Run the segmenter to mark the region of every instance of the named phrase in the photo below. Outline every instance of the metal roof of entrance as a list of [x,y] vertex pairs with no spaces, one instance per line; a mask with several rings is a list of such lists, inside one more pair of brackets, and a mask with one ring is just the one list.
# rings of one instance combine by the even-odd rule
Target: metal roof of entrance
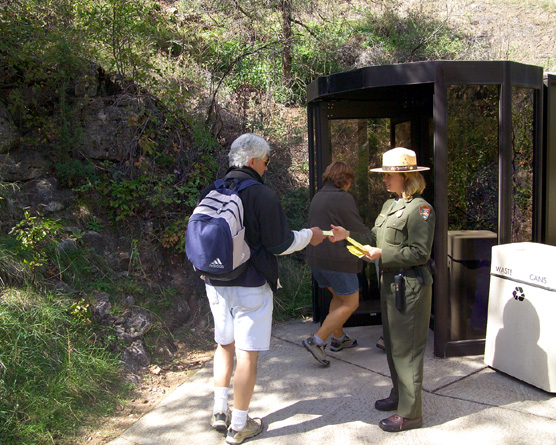
[[391,87],[395,87],[396,99],[404,99],[404,94],[411,98],[416,92],[415,87],[419,85],[433,84],[439,81],[443,81],[448,84],[501,84],[509,80],[512,85],[533,88],[538,88],[542,85],[543,73],[542,67],[527,65],[510,61],[428,61],[420,62],[366,67],[350,71],[342,72],[320,77],[313,81],[307,88],[307,102],[327,100],[338,100],[361,101],[394,99]]

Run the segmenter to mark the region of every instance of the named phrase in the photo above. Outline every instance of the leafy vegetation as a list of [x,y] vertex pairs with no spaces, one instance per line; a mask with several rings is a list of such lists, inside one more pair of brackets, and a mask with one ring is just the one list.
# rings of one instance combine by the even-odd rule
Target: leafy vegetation
[[[20,146],[46,156],[60,187],[70,189],[76,198],[76,207],[55,215],[18,207],[19,187],[0,178],[0,439],[9,443],[65,443],[72,440],[78,426],[92,415],[107,415],[127,389],[118,378],[120,364],[113,351],[114,333],[91,322],[88,294],[94,291],[107,291],[114,297],[112,313],[122,312],[121,299],[130,294],[156,318],[147,345],[151,350],[169,332],[163,321],[164,313],[178,298],[173,288],[150,282],[140,256],[144,245],[161,247],[165,255],[182,254],[188,219],[200,189],[227,169],[226,148],[233,137],[246,130],[264,134],[276,149],[268,180],[281,194],[283,206],[293,229],[305,227],[309,199],[306,187],[307,160],[290,161],[288,150],[304,146],[306,133],[304,107],[306,85],[319,76],[367,65],[468,57],[480,42],[450,26],[448,14],[439,14],[415,1],[415,7],[400,0],[345,2],[321,0],[246,0],[238,3],[225,0],[0,0],[0,103],[5,106],[20,136]],[[82,114],[91,98],[101,98],[105,108],[124,110],[121,131],[131,135],[130,142],[113,157],[84,157],[83,148],[94,143],[86,138]],[[275,316],[278,320],[311,314],[311,279],[300,253],[280,260],[283,287],[276,295]],[[83,245],[84,236],[108,230],[124,235],[129,248],[127,272],[117,277],[103,258]],[[527,172],[515,176],[515,188],[523,189],[515,213],[523,213],[528,205]],[[488,110],[464,109],[477,115],[477,125],[485,131],[492,120]],[[479,152],[484,141],[468,135],[469,150]],[[516,153],[516,164],[528,164],[528,153]],[[366,169],[362,163],[357,177],[363,191]],[[466,197],[454,189],[453,196],[465,207]],[[450,138],[465,140],[454,126]],[[478,157],[469,175],[485,160]],[[522,130],[515,139],[527,140],[528,135]],[[53,281],[62,286],[54,292]]]
[[279,266],[280,283],[283,287],[279,289],[274,296],[274,307],[273,318],[278,321],[288,320],[303,317],[310,316],[312,311],[312,282],[310,269],[304,262],[303,254],[295,253],[280,259]]
[[16,239],[21,242],[19,249],[33,256],[31,260],[24,259],[24,264],[29,265],[31,269],[43,266],[47,258],[47,249],[52,246],[57,234],[61,228],[59,221],[54,221],[40,216],[31,216],[27,210],[24,214],[24,219],[15,226],[10,233],[14,234]]
[[[7,95],[5,104],[30,144],[46,143],[54,148],[55,169],[61,183],[75,189],[96,213],[96,203],[109,207],[112,221],[123,224],[134,218],[158,216],[157,235],[164,246],[184,250],[180,231],[195,201],[198,190],[226,167],[220,153],[220,109],[225,105],[240,118],[243,129],[272,135],[276,144],[291,142],[292,126],[282,126],[275,104],[303,104],[306,85],[319,75],[352,68],[362,63],[388,63],[436,58],[455,58],[467,39],[450,29],[447,24],[425,13],[410,10],[405,16],[396,1],[383,1],[380,9],[359,9],[317,1],[247,1],[233,9],[223,0],[175,2],[111,0],[51,1],[19,0],[15,2],[0,1],[0,25],[5,37],[0,44]],[[76,118],[80,106],[74,95],[81,84],[89,85],[100,79],[101,95],[114,90],[157,96],[161,113],[142,112],[127,123],[136,133],[136,146],[124,155],[124,163],[99,163],[81,158],[78,148],[82,142],[82,131]]]

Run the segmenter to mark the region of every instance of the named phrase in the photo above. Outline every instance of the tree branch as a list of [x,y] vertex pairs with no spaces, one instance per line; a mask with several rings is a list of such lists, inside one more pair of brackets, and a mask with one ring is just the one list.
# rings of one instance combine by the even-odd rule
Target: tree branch
[[434,38],[438,33],[441,29],[445,28],[448,18],[446,18],[433,32],[426,37],[422,39],[416,47],[411,50],[409,61],[412,62],[415,55],[417,51]]
[[301,26],[302,27],[310,34],[315,38],[318,38],[317,34],[314,33],[308,26],[301,22],[293,18],[292,17],[291,21],[296,24]]
[[212,96],[211,102],[209,106],[208,113],[206,121],[207,126],[210,121],[216,100],[216,96],[226,76],[230,73],[233,68],[238,62],[244,58],[257,53],[273,45],[280,43],[279,41],[274,41],[266,44],[260,47],[247,52],[240,55],[233,61],[223,74]]
[[252,20],[254,19],[251,13],[248,12],[243,9],[240,4],[237,0],[233,0],[234,4],[239,11],[248,18]]

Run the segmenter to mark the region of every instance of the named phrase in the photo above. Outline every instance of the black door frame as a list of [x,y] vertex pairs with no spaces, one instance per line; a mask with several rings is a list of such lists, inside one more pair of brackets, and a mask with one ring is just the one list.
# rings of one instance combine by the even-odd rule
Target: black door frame
[[[500,158],[498,244],[511,243],[512,191],[512,90],[514,86],[533,89],[534,114],[533,119],[533,150],[534,154],[533,179],[533,242],[542,242],[556,238],[556,229],[550,230],[546,203],[548,198],[556,198],[556,184],[553,180],[547,193],[546,183],[547,167],[547,153],[556,151],[553,131],[551,146],[543,145],[543,71],[540,67],[508,61],[435,61],[371,67],[319,77],[307,87],[307,103],[309,138],[310,190],[311,198],[321,186],[322,172],[331,159],[331,149],[329,121],[333,119],[382,118],[397,118],[412,119],[422,130],[426,119],[413,112],[429,100],[432,108],[434,172],[434,204],[437,217],[433,255],[437,265],[434,286],[434,355],[440,357],[482,354],[484,350],[484,339],[453,341],[449,340],[449,286],[447,262],[448,205],[447,88],[452,85],[499,85],[499,154]],[[544,108],[544,114],[556,120],[556,98],[548,111]],[[547,88],[555,84],[554,75],[544,79]],[[551,172],[556,168],[556,154],[551,154],[549,165],[555,165]],[[416,137],[424,138],[424,131],[420,131]],[[556,213],[556,209],[549,207],[550,212]]]

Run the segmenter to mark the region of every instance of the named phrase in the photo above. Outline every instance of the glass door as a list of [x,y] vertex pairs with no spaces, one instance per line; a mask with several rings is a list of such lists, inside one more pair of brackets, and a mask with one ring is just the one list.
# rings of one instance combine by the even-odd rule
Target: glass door
[[448,87],[448,261],[449,285],[449,340],[454,341],[485,338],[488,307],[491,251],[492,246],[498,244],[499,184],[499,159],[498,126],[499,87],[495,85],[457,85]]

